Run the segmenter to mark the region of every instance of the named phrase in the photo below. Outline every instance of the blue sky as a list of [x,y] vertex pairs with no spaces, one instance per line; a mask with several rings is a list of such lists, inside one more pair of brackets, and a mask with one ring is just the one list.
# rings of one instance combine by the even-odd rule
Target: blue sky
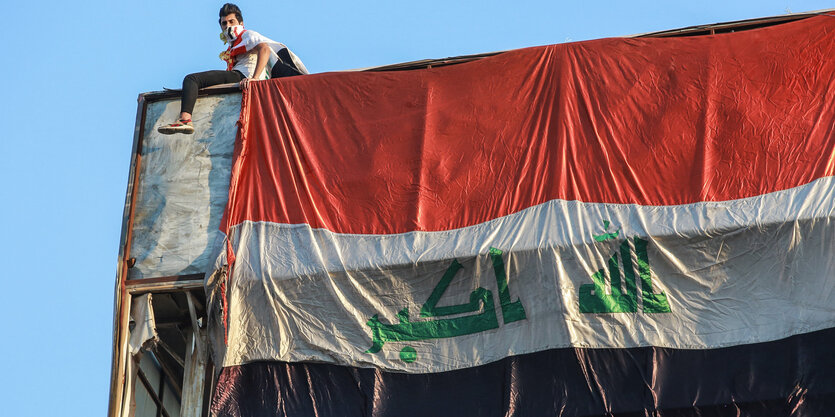
[[[107,406],[110,371],[114,291],[118,249],[138,93],[179,87],[185,73],[225,67],[216,55],[224,48],[218,37],[217,11],[221,3],[189,1],[94,2],[15,2],[4,6],[6,44],[0,100],[0,213],[3,292],[0,304],[0,324],[5,340],[0,346],[3,362],[0,395],[4,416],[65,416],[104,415]],[[835,7],[824,1],[695,1],[571,2],[428,1],[412,2],[355,0],[350,2],[240,1],[246,27],[289,45],[313,72],[337,71],[428,58],[436,58],[614,36]]]

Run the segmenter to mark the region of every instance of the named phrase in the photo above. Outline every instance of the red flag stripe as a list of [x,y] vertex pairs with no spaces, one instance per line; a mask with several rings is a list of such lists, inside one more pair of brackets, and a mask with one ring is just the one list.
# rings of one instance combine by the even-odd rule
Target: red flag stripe
[[835,19],[826,16],[740,33],[674,39],[610,39],[523,49],[465,64],[428,70],[381,73],[333,73],[255,83],[243,95],[240,138],[224,227],[246,220],[304,224],[341,233],[379,234],[449,230],[477,224],[555,199],[643,205],[674,205],[705,201],[726,201],[792,188],[835,173],[835,59]]

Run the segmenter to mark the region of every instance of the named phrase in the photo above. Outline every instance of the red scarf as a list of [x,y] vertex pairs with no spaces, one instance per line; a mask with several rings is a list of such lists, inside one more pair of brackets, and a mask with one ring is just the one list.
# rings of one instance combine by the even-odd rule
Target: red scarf
[[242,41],[242,37],[246,30],[243,30],[230,45],[227,50],[226,58],[224,59],[227,63],[227,71],[231,71],[234,66],[236,61],[236,57],[243,54],[247,52],[245,47],[239,47]]

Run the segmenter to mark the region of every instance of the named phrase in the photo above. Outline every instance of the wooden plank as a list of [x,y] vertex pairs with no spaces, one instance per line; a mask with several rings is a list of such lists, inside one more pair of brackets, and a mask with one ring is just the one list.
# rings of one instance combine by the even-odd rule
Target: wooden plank
[[139,95],[132,153],[133,159],[130,171],[126,194],[125,210],[124,211],[118,263],[114,313],[114,337],[111,367],[111,379],[108,417],[118,417],[121,413],[127,363],[127,351],[128,329],[130,306],[130,297],[125,287],[125,281],[127,277],[128,261],[130,257],[130,242],[132,234],[132,223],[135,201],[135,191],[138,186],[139,174],[141,162],[141,151],[147,105],[144,95]]
[[[197,318],[195,306],[195,302],[192,295],[190,291],[186,291],[186,296],[194,335],[197,336],[197,340],[203,339],[200,337],[203,332],[201,330]],[[205,347],[198,343],[194,343],[201,357],[205,357],[205,353],[203,351]]]
[[184,291],[203,288],[203,279],[198,280],[176,281],[168,281],[148,283],[144,282],[138,282],[143,280],[130,280],[126,287],[128,292],[132,295],[136,295],[148,292],[155,292],[153,293],[165,292]]
[[207,357],[206,341],[205,332],[200,331],[199,328],[193,328],[191,334],[191,340],[188,344],[185,363],[184,374],[183,389],[180,414],[181,417],[201,417],[203,413],[205,385],[207,381],[205,377],[206,373]]

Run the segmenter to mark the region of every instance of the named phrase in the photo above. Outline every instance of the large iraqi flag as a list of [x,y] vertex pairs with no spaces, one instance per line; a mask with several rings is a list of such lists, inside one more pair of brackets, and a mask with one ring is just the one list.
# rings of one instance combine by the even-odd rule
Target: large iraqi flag
[[460,65],[413,71],[322,74],[252,83],[243,96],[239,136],[223,230],[229,238],[209,284],[217,365],[222,367],[211,406],[215,415],[362,416],[454,415],[502,416],[681,415],[831,415],[835,396],[835,17],[822,16],[746,32],[673,39],[608,39],[523,49]]

